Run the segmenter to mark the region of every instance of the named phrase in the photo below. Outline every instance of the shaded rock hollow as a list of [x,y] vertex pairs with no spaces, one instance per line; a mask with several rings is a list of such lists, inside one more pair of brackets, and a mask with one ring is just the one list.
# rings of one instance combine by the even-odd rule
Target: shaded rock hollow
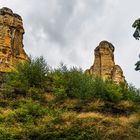
[[11,9],[4,7],[1,9],[0,10],[0,72],[9,72],[12,68],[17,62],[21,62],[28,61],[29,59],[23,48],[23,37],[24,31],[22,19],[18,14],[13,13],[13,12]]
[[110,79],[108,80],[113,80],[114,82],[119,83],[123,82],[126,83],[125,78],[123,74],[123,72],[120,66],[115,64],[114,57],[114,51],[115,49],[113,45],[107,41],[104,41],[100,42],[99,46],[96,47],[94,51],[95,58],[94,61],[93,65],[89,68],[91,69],[86,70],[86,72],[94,77],[94,76],[98,76],[104,79],[105,80]]

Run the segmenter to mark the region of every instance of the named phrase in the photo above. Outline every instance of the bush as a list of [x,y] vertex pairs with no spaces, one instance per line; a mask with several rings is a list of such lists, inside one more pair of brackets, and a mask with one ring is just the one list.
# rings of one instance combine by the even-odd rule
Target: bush
[[16,110],[17,119],[21,122],[24,122],[29,123],[35,121],[33,120],[39,117],[42,117],[45,113],[45,108],[44,108],[38,103],[34,102],[31,100],[29,100],[26,104],[22,104],[20,108]]
[[75,68],[73,68],[69,70],[71,71],[66,75],[68,75],[67,78],[68,76],[67,80],[68,78],[67,82],[68,80],[67,85],[67,92],[69,97],[73,98],[86,99],[84,100],[92,99],[94,96],[94,92],[93,81],[91,77],[82,72],[82,70],[79,70]]
[[118,102],[122,100],[123,96],[122,92],[121,91],[121,87],[120,86],[116,84],[111,81],[105,81],[105,89],[104,89],[106,93],[105,96],[107,97],[105,97],[107,101],[116,102]]
[[42,57],[38,57],[40,58],[31,59],[31,63],[30,61],[28,68],[27,66],[27,71],[25,72],[25,76],[28,80],[30,88],[31,87],[41,87],[43,86],[45,81],[46,81],[46,76],[49,70],[49,68],[44,58]]
[[43,90],[39,88],[32,87],[30,88],[29,88],[28,92],[28,96],[34,100],[39,100],[43,98],[43,96],[44,90]]
[[5,91],[4,92],[6,93],[7,97],[10,97],[12,94],[16,96],[18,94],[26,95],[26,92],[29,87],[29,84],[27,80],[24,76],[25,75],[21,74],[23,72],[19,73],[18,73],[14,71],[12,73],[8,73],[6,76],[5,86],[4,84]]
[[10,73],[9,72],[6,76],[5,85],[5,87],[7,90],[10,89],[11,93],[26,94],[29,88],[32,87],[40,88],[44,88],[44,84],[46,80],[46,76],[48,72],[49,68],[44,58],[43,57],[39,57],[37,58],[33,58],[35,59],[30,58],[30,62],[22,63],[17,64],[15,68],[15,70]]
[[99,99],[116,103],[122,100],[129,100],[136,101],[140,100],[139,93],[140,93],[137,89],[132,86],[127,86],[123,84],[118,85],[111,81],[105,81],[103,80],[99,77],[94,77],[94,78],[82,71],[81,69],[73,68],[68,69],[65,65],[61,64],[59,68],[50,71],[43,57],[39,58],[31,59],[31,63],[18,64],[16,70],[7,75],[6,82],[6,86],[7,90],[5,95],[10,97],[11,94],[15,96],[12,97],[16,97],[18,94],[21,95],[27,96],[28,95],[33,99],[37,100],[42,98],[42,92],[44,91],[51,92],[55,94],[57,100],[62,100],[68,98],[76,98],[82,100],[88,100]]
[[67,68],[62,64],[61,63],[60,68],[52,70],[47,76],[47,85],[50,89],[50,91],[54,93],[57,97],[57,98],[62,99],[66,98],[67,96],[66,90],[67,86],[67,84],[66,73],[68,72]]
[[[127,90],[125,87],[125,92],[123,92],[123,95],[124,99],[136,102],[139,102],[140,100],[140,90],[135,88],[134,86],[130,84],[130,86],[129,84]],[[123,89],[124,89],[124,88],[123,87]]]
[[112,81],[107,80],[107,81],[102,80],[100,77],[94,77],[94,78],[86,74],[80,69],[75,68],[67,69],[67,67],[63,65],[62,64],[59,68],[52,71],[47,75],[47,84],[49,85],[49,89],[56,95],[58,100],[61,100],[67,98],[75,98],[84,100],[88,100],[99,99],[116,103],[122,100],[130,100],[134,101],[139,100],[140,97],[138,91],[134,87],[130,86],[126,86],[126,85],[122,83],[119,85],[115,83]]
[[90,99],[94,94],[93,86],[93,82],[92,78],[88,75],[87,75],[80,69],[75,68],[71,68],[69,71],[66,66],[60,65],[62,66],[48,74],[48,79],[52,79],[48,83],[49,87],[51,85],[52,92],[60,99],[69,98],[87,99]]

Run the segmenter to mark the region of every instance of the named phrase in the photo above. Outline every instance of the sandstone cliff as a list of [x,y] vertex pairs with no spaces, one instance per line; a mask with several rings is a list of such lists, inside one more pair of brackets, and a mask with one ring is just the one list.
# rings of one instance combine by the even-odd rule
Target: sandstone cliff
[[18,14],[12,13],[14,12],[10,9],[5,7],[1,9],[0,10],[0,72],[6,72],[10,71],[14,64],[18,62],[19,60],[20,62],[27,61],[28,59],[28,57],[23,48],[23,38],[24,30],[23,26],[22,19]]
[[123,74],[123,72],[120,66],[116,65],[114,61],[114,50],[115,50],[114,46],[110,43],[106,41],[101,41],[103,42],[100,42],[99,46],[96,47],[94,51],[95,58],[94,63],[91,67],[90,69],[86,70],[86,72],[93,76],[99,76],[103,78],[104,80],[109,79],[115,81],[116,83],[125,82],[125,78]]

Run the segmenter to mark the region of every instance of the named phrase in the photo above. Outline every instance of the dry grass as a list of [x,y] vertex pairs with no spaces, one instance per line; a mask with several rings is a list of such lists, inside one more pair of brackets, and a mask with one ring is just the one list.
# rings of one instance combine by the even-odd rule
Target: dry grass
[[103,134],[104,134],[103,137],[104,140],[138,140],[138,138],[137,137],[140,130],[139,129],[135,129],[132,124],[138,121],[139,119],[139,118],[138,114],[132,114],[128,116],[122,116],[124,115],[117,116],[113,116],[107,115],[100,113],[93,112],[90,112],[86,113],[81,113],[77,114],[77,118],[85,120],[86,119],[93,118],[93,120],[88,121],[83,124],[83,126],[90,126],[92,127],[93,125],[96,126],[97,130]]
[[11,113],[14,113],[14,111],[8,108],[6,109],[5,109],[1,111],[4,117],[8,116],[10,112]]
[[65,121],[74,120],[76,117],[76,113],[74,112],[69,112],[71,111],[67,112],[64,112],[61,117],[63,117],[61,118]]
[[77,118],[83,119],[86,118],[94,118],[103,119],[104,118],[103,114],[99,113],[92,112],[89,112],[85,113],[79,113],[77,116]]
[[45,100],[50,102],[56,99],[56,98],[53,94],[49,93],[46,93],[44,99],[45,97]]
[[122,116],[124,115],[116,116],[106,115],[101,113],[95,112],[89,112],[85,113],[81,113],[77,114],[77,118],[82,119],[90,118],[94,118],[95,120],[99,120],[99,121],[101,124],[109,122],[113,125],[118,124],[122,126],[129,126],[133,123],[137,122],[139,119],[139,115],[135,113],[136,114],[132,114],[128,116]]
[[102,100],[98,99],[94,101],[93,101],[88,104],[89,108],[93,110],[95,109],[99,109],[101,107],[105,105],[105,104]]
[[137,122],[139,119],[139,115],[135,113],[136,114],[130,114],[132,115],[125,117],[127,116],[121,116],[118,118],[121,125],[126,126],[128,126],[132,124],[133,123]]
[[125,109],[123,110],[128,109],[129,109],[133,107],[134,105],[134,103],[130,101],[121,101],[117,106],[120,108]]
[[62,108],[73,109],[74,108],[79,104],[79,100],[75,99],[66,99],[64,103],[59,106]]

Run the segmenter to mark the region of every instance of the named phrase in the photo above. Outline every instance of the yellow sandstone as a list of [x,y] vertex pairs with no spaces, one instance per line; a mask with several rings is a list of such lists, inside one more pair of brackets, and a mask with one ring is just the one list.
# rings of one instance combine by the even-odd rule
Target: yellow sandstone
[[100,42],[99,46],[96,47],[94,51],[95,58],[94,60],[94,64],[90,67],[91,68],[85,71],[94,77],[97,76],[98,76],[104,79],[105,80],[110,79],[108,80],[113,80],[114,82],[119,83],[123,82],[126,83],[125,78],[123,74],[123,72],[120,66],[115,64],[114,57],[114,51],[115,49],[113,45],[107,41],[104,41]]
[[1,9],[0,10],[0,72],[9,72],[17,62],[21,62],[28,61],[29,59],[23,48],[23,38],[24,30],[23,26],[22,19],[18,14],[12,13],[14,12],[10,9],[5,7]]

